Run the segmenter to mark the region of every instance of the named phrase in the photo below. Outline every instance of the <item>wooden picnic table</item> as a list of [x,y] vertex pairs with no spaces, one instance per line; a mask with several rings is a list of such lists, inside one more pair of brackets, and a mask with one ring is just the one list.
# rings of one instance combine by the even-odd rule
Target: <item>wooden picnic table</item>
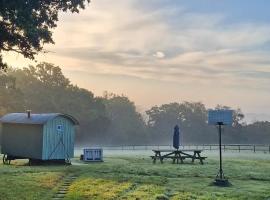
[[[192,161],[193,164],[195,160],[200,160],[200,163],[203,164],[203,160],[204,160],[208,157],[204,157],[200,155],[202,151],[202,150],[195,149],[181,150],[163,150],[157,149],[159,150],[154,149],[151,151],[153,151],[155,155],[150,157],[153,159],[153,163],[156,163],[157,158],[162,164],[164,159],[172,159],[174,164],[176,160],[177,165],[179,162],[183,163],[185,159],[190,158]],[[192,153],[189,153],[190,152]]]

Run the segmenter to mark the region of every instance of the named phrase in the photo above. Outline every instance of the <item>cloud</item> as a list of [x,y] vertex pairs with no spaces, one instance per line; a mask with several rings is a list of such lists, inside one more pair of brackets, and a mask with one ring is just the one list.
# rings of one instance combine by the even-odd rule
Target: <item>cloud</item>
[[159,51],[156,52],[152,55],[157,58],[161,59],[165,57],[165,54],[163,52]]
[[[270,63],[268,56],[268,52],[265,48],[270,40],[270,28],[269,24],[260,24],[249,22],[225,24],[226,15],[218,13],[195,13],[182,7],[173,7],[169,5],[155,9],[144,8],[144,3],[140,0],[140,4],[133,0],[120,0],[108,5],[108,0],[100,0],[98,1],[93,1],[87,9],[76,16],[63,15],[60,19],[60,25],[56,31],[55,35],[56,46],[48,48],[56,52],[55,54],[60,57],[70,57],[79,61],[83,60],[86,66],[99,66],[99,70],[114,74],[117,70],[123,74],[134,74],[139,77],[150,76],[148,71],[151,71],[151,78],[156,79],[167,79],[176,74],[181,74],[187,79],[192,79],[195,77],[210,81],[209,78],[230,78],[230,81],[238,82],[238,77],[250,79],[263,79],[267,77],[260,75],[262,71],[266,71]],[[252,75],[247,72],[244,77],[242,72],[246,70],[252,71]],[[264,50],[260,50],[260,46],[264,46]],[[85,67],[86,72],[90,67]],[[63,37],[63,33],[66,33],[66,37]]]
[[226,23],[226,13],[203,12],[195,12],[182,6],[166,3],[162,1],[151,1],[151,5],[142,0],[119,0],[112,3],[107,0],[94,0],[88,8],[77,15],[65,14],[60,15],[59,25],[53,34],[57,45],[45,47],[50,51],[55,52],[46,55],[46,59],[58,64],[68,70],[76,69],[90,73],[110,74],[162,81],[171,81],[187,85],[197,86],[203,84],[210,86],[218,81],[220,87],[260,88],[267,89],[266,85],[270,85],[269,73],[270,60],[269,56],[270,46],[270,24],[265,22],[261,23],[246,21],[241,21]]

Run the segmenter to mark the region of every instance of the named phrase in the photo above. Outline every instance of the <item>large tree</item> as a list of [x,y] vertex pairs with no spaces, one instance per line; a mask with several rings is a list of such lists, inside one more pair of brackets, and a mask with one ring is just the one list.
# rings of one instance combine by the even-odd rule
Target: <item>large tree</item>
[[2,51],[11,51],[16,52],[23,55],[25,58],[34,59],[37,53],[43,50],[43,45],[46,43],[54,43],[51,30],[57,26],[58,16],[59,10],[64,12],[69,11],[78,13],[80,9],[84,9],[86,4],[90,2],[90,0],[0,0],[0,69],[6,68],[7,64],[3,63],[2,56]]
[[16,81],[15,77],[11,76],[6,73],[0,71],[0,116],[9,112],[16,110],[22,111],[24,107],[23,106],[23,101],[24,97],[22,92],[21,91],[21,90],[16,88]]
[[156,142],[163,141],[164,144],[170,143],[172,141],[172,137],[173,129],[175,125],[179,125],[183,136],[182,138],[185,143],[198,142],[205,142],[206,136],[207,134],[211,135],[212,133],[210,129],[209,131],[206,123],[207,119],[207,111],[205,107],[202,103],[198,102],[188,102],[178,103],[174,102],[176,103],[164,104],[158,107],[158,106],[153,107],[145,113],[149,116],[148,125],[150,131],[153,136],[153,140]]
[[[108,129],[104,134],[103,132],[103,138],[102,143],[113,144],[146,144],[148,141],[148,136],[146,133],[146,129],[145,124],[141,115],[141,114],[136,111],[136,107],[134,103],[128,99],[128,97],[122,95],[122,96],[111,94],[106,93],[104,96],[104,102],[106,106],[107,115],[110,121]],[[102,135],[99,136],[102,138]]]

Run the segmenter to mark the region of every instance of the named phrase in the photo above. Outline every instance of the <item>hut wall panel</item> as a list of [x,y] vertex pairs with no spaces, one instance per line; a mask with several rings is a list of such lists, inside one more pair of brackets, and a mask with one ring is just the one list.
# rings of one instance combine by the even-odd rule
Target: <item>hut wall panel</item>
[[[63,159],[72,158],[74,155],[74,126],[72,122],[68,119],[60,116],[53,119],[54,120],[50,120],[44,125],[43,134],[43,147],[42,158],[43,160],[58,159]],[[63,126],[63,130],[62,132],[57,130],[57,125],[61,125]]]
[[42,158],[42,125],[20,124],[19,124],[6,123],[2,125],[2,145],[1,150],[3,154],[5,154],[29,158],[40,159]]

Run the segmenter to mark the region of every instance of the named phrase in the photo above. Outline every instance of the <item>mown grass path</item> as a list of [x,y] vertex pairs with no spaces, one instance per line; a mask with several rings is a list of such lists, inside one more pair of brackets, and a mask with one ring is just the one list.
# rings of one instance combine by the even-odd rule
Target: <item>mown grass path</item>
[[78,176],[79,175],[73,174],[69,174],[68,176],[64,177],[62,182],[63,182],[60,187],[59,187],[57,192],[53,197],[52,199],[55,200],[59,200],[64,199],[65,196],[69,188],[72,183]]

